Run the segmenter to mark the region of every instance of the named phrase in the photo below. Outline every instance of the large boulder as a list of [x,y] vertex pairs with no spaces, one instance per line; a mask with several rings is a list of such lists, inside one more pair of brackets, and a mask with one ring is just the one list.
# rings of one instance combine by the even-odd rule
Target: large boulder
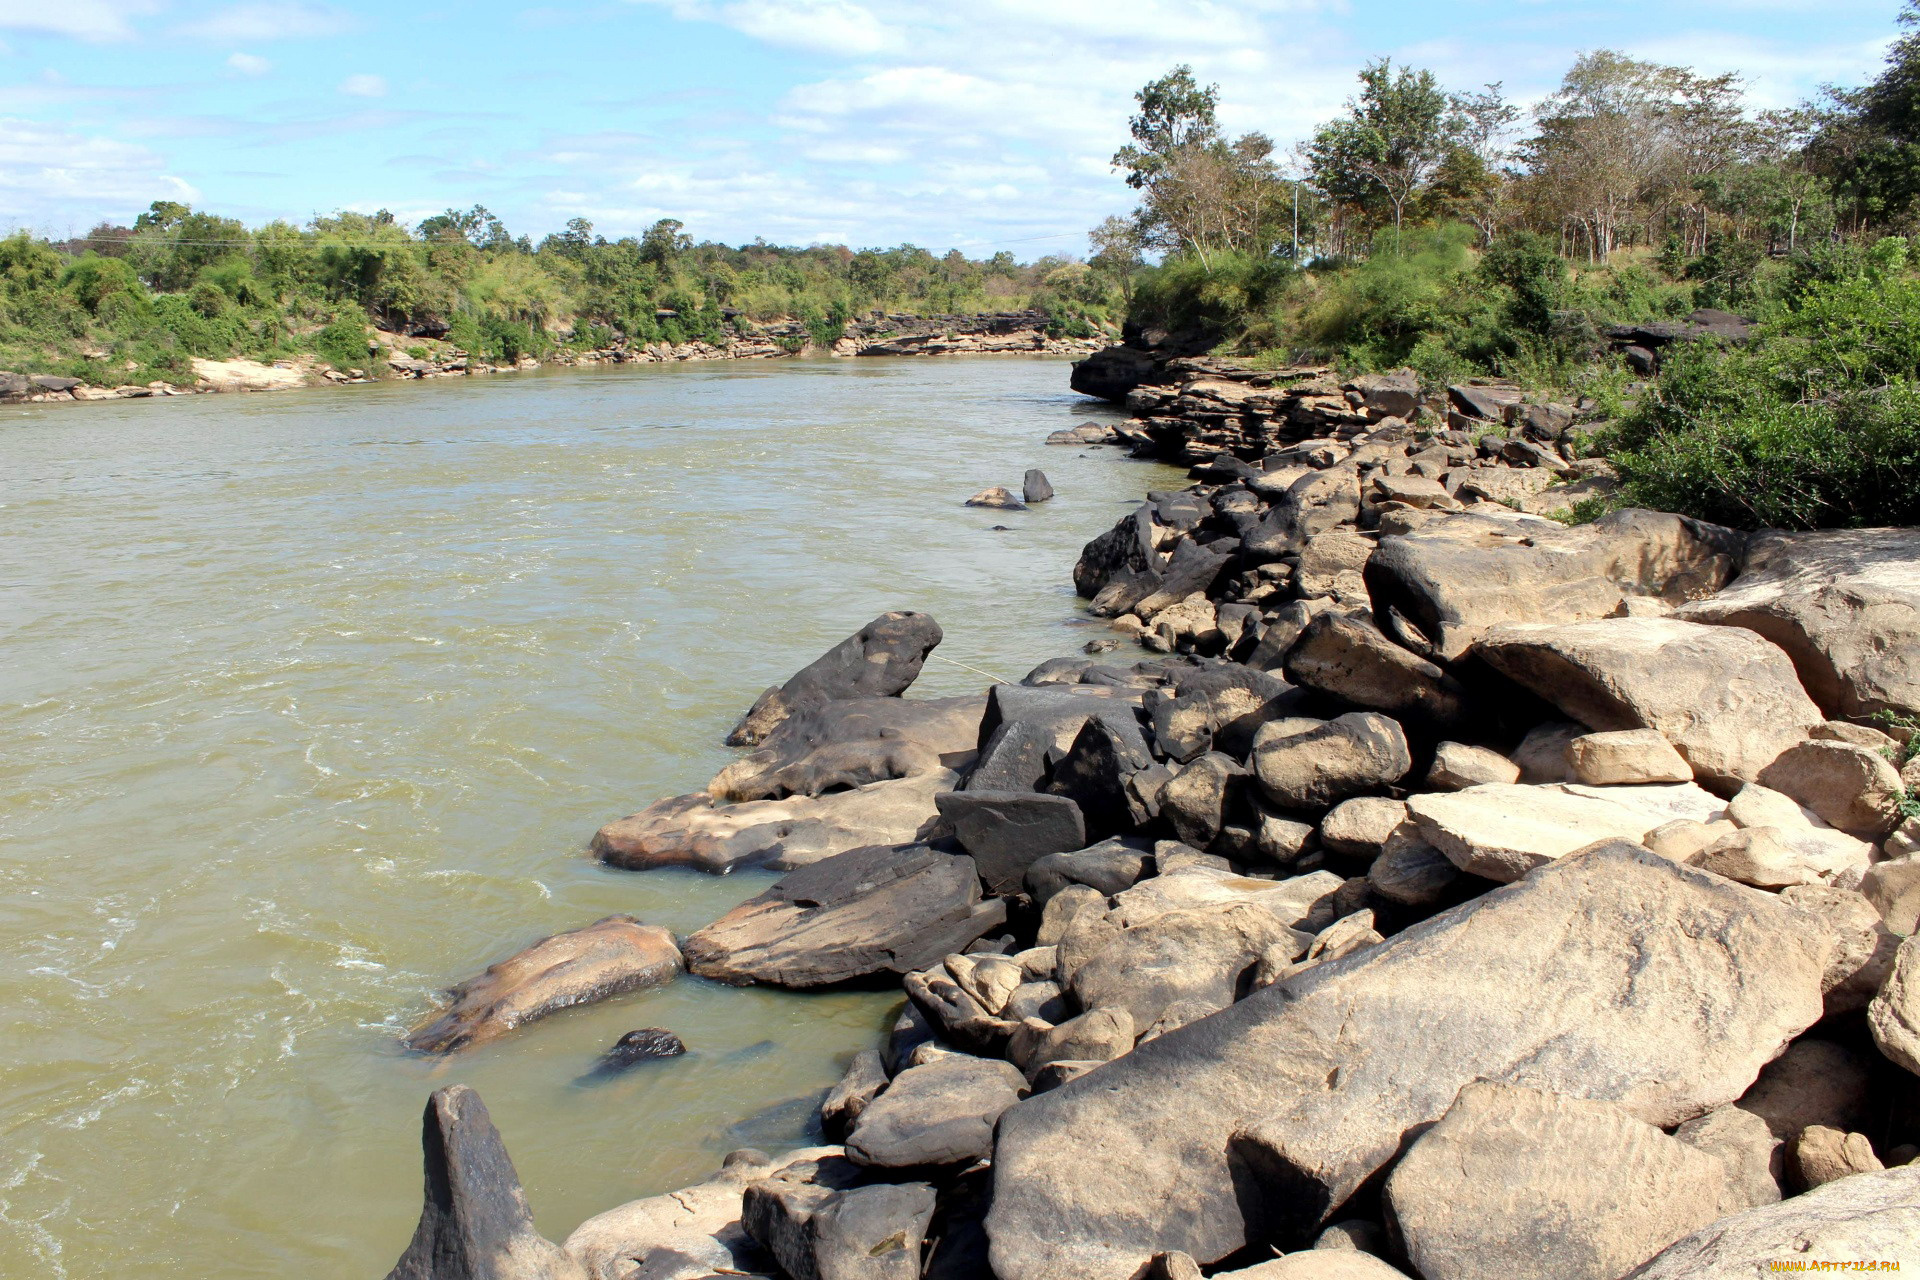
[[1385,1200],[1409,1259],[1424,1280],[1614,1280],[1686,1234],[1750,1205],[1731,1186],[1722,1160],[1666,1134],[1612,1102],[1567,1098],[1512,1084],[1478,1083],[1467,1085],[1442,1119],[1417,1139],[1386,1181]]
[[1729,1216],[1673,1244],[1631,1274],[1628,1280],[1747,1280],[1768,1274],[1779,1262],[1807,1264],[1866,1264],[1862,1270],[1920,1267],[1920,1164],[1840,1179],[1805,1194]]
[[693,1186],[626,1203],[582,1222],[567,1238],[563,1248],[584,1267],[589,1280],[630,1280],[639,1274],[651,1280],[695,1280],[717,1274],[758,1271],[767,1264],[767,1255],[746,1231],[741,1221],[745,1188],[775,1176],[788,1167],[837,1157],[840,1148],[805,1148],[774,1161],[756,1150],[732,1152],[712,1177]]
[[923,1182],[837,1186],[845,1178],[832,1175],[823,1183],[778,1175],[749,1185],[743,1197],[742,1214],[745,1227],[779,1265],[779,1272],[792,1280],[920,1280],[920,1260],[928,1225],[936,1208],[933,1187]]
[[1282,809],[1305,810],[1328,807],[1342,800],[1398,782],[1411,770],[1412,759],[1406,735],[1396,720],[1371,712],[1356,712],[1319,724],[1277,721],[1265,725],[1255,736],[1250,760],[1265,796]]
[[741,802],[797,795],[808,796],[946,769],[964,770],[974,763],[986,699],[976,696],[910,701],[898,698],[837,700],[794,713],[769,735],[760,748],[725,767],[709,784],[708,790],[717,800]]
[[537,1232],[514,1167],[479,1095],[466,1085],[455,1085],[435,1091],[428,1100],[423,1119],[425,1190],[423,1209],[413,1238],[386,1280],[588,1280],[581,1263]]
[[1309,622],[1285,657],[1287,678],[1299,685],[1321,691],[1356,706],[1385,712],[1441,730],[1461,724],[1466,717],[1466,692],[1457,681],[1434,664],[1393,642],[1368,621],[1340,612],[1325,612]]
[[1884,1056],[1915,1075],[1920,1075],[1920,938],[1910,937],[1899,946],[1892,969],[1883,987],[1868,1006],[1868,1021],[1876,1044]]
[[1083,1009],[1125,1009],[1133,1025],[1144,1032],[1175,1004],[1190,1003],[1210,1012],[1229,1006],[1246,990],[1248,973],[1271,948],[1284,948],[1289,959],[1304,948],[1304,942],[1271,913],[1249,904],[1230,904],[1167,912],[1121,931],[1072,973],[1072,989]]
[[1086,827],[1081,808],[1067,797],[1033,792],[970,791],[945,793],[935,799],[942,816],[952,824],[958,841],[972,857],[990,892],[1002,895],[1018,893],[1029,867],[1045,855],[1082,849],[1087,846]]
[[1561,530],[1545,521],[1510,521],[1469,513],[1431,521],[1410,534],[1384,537],[1364,571],[1377,618],[1395,617],[1401,629],[1443,660],[1459,659],[1491,627],[1514,623],[1566,623],[1608,617],[1628,598],[1654,598],[1673,604],[1711,594],[1731,578],[1745,538],[1735,531],[1674,515],[1626,509],[1584,526]]
[[958,785],[959,774],[945,768],[817,796],[720,804],[707,791],[671,797],[599,829],[591,843],[591,852],[606,864],[630,871],[681,865],[717,874],[755,865],[787,871],[851,849],[877,843],[906,844],[931,839],[942,827],[935,800]]
[[815,660],[782,685],[766,690],[726,738],[729,746],[757,745],[792,714],[836,700],[898,696],[916,680],[927,654],[943,640],[941,628],[931,616],[906,610],[883,614]]
[[872,846],[840,854],[795,871],[685,940],[683,949],[690,973],[734,984],[761,983],[798,988],[826,986],[884,973],[905,974],[960,950],[1005,921],[1005,906],[999,899],[983,901],[974,860],[920,846]]
[[967,1164],[992,1154],[995,1121],[1024,1094],[1028,1084],[1019,1070],[1007,1061],[952,1053],[902,1072],[861,1115],[847,1140],[847,1152],[857,1163],[888,1168],[917,1168]]
[[544,938],[450,990],[447,1009],[409,1034],[404,1041],[409,1049],[425,1053],[448,1053],[495,1039],[513,1029],[567,1008],[590,1004],[624,992],[667,983],[681,971],[682,957],[670,931],[618,914],[582,928]]
[[1902,820],[1906,789],[1901,776],[1881,754],[1866,747],[1835,741],[1804,741],[1785,750],[1763,770],[1758,780],[1766,787],[1784,795],[1816,814],[1821,821],[1858,839],[1877,842],[1890,835]]
[[1571,784],[1486,784],[1451,793],[1427,793],[1408,798],[1407,811],[1423,840],[1446,855],[1460,870],[1501,882],[1516,880],[1538,866],[1604,840],[1617,839],[1638,843],[1652,830],[1675,820],[1709,821],[1721,814],[1722,802],[1693,784],[1652,785],[1592,788]]
[[1785,1043],[1820,1017],[1824,953],[1812,949],[1787,909],[1772,897],[1616,842],[1585,851],[1344,958],[1318,965],[1012,1109],[1001,1119],[991,1217],[994,1273],[1004,1280],[1124,1280],[1156,1253],[1176,1249],[1212,1263],[1254,1240],[1303,1241],[1363,1183],[1392,1160],[1417,1127],[1441,1117],[1464,1085],[1483,1078],[1617,1103],[1643,1123],[1671,1127],[1737,1097]]
[[1700,622],[1742,627],[1756,632],[1788,652],[1809,695],[1832,717],[1862,719],[1879,712],[1920,714],[1920,530],[1905,527],[1796,533],[1768,531],[1752,535],[1741,575],[1724,591],[1680,608],[1678,616]]
[[1486,631],[1474,647],[1492,666],[1594,730],[1658,729],[1673,745],[1701,781],[1726,785],[1749,782],[1824,718],[1800,686],[1791,663],[1780,649],[1747,631],[1645,616],[1561,624],[1553,623],[1502,626]]

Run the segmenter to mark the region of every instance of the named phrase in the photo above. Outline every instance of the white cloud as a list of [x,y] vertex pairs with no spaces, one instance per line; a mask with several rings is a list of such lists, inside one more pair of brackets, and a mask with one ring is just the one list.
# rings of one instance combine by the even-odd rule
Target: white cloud
[[243,52],[234,52],[225,60],[228,66],[241,74],[252,77],[258,77],[267,74],[272,68],[272,63],[263,57]]
[[136,34],[131,19],[152,14],[158,6],[150,0],[62,0],[58,3],[47,3],[43,0],[0,0],[0,29],[63,36],[98,42],[128,40]]
[[744,0],[719,9],[719,19],[745,35],[775,44],[819,52],[855,56],[872,55],[895,47],[901,42],[898,30],[882,23],[866,8],[840,0]]
[[303,0],[255,0],[228,7],[202,20],[188,24],[181,29],[186,35],[218,43],[260,43],[277,40],[320,37],[340,34],[354,26],[348,15],[330,6]]
[[16,118],[0,118],[0,218],[15,224],[53,230],[76,218],[92,221],[104,207],[122,210],[121,217],[161,197],[196,203],[201,195],[192,185],[165,171],[165,160],[145,147],[83,134],[63,126]]
[[382,76],[361,73],[348,76],[338,85],[338,91],[345,96],[368,98],[383,98],[388,92],[388,84]]

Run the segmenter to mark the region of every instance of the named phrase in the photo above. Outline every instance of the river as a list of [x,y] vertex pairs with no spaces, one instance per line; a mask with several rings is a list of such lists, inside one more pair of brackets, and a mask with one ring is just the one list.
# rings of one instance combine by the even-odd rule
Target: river
[[[683,981],[555,1018],[445,1063],[404,1055],[395,1040],[444,987],[540,936],[624,911],[687,933],[769,884],[767,873],[611,872],[582,856],[594,828],[665,795],[697,789],[730,757],[720,738],[758,693],[887,608],[932,611],[948,633],[938,655],[1008,679],[1101,633],[1081,623],[1068,572],[1080,545],[1177,472],[1106,451],[1042,447],[1045,434],[1099,412],[1067,389],[1063,361],[999,358],[705,364],[556,372],[300,392],[7,409],[0,423],[0,983],[0,1275],[66,1276],[382,1276],[409,1239],[420,1196],[418,1114],[430,1089],[459,1081],[478,1087],[509,1144],[543,1232],[557,1240],[592,1213],[707,1176],[727,1149],[798,1144],[811,1102],[889,1019],[898,994],[795,995]],[[640,1025],[673,1028],[691,1051],[598,1087],[574,1083],[600,1049]],[[1060,496],[1026,514],[963,509],[967,494],[1044,466]],[[915,694],[975,692],[984,676],[935,660]]]

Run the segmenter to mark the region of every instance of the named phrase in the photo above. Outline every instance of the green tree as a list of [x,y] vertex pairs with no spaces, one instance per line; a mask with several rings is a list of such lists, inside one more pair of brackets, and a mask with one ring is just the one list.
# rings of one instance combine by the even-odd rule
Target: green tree
[[1327,190],[1362,195],[1374,190],[1391,207],[1395,228],[1402,227],[1407,206],[1429,181],[1455,146],[1465,127],[1458,112],[1431,72],[1403,66],[1396,72],[1390,58],[1368,64],[1360,73],[1361,93],[1348,104],[1348,115],[1322,126],[1306,149],[1317,183]]

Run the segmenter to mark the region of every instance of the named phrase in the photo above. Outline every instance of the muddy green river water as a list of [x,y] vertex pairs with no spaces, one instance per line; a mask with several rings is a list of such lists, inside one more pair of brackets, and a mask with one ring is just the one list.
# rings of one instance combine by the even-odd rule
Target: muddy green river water
[[[611,1205],[704,1178],[727,1149],[798,1145],[814,1099],[892,1015],[897,994],[796,995],[683,981],[544,1022],[447,1062],[406,1056],[395,1040],[443,987],[542,935],[623,911],[688,933],[771,882],[767,873],[608,872],[582,852],[596,826],[668,794],[697,789],[730,757],[720,738],[754,696],[884,609],[926,609],[947,629],[940,655],[1007,679],[1088,639],[1068,575],[1079,546],[1176,472],[1103,451],[1042,447],[1046,433],[1094,415],[1058,360],[996,359],[690,365],[0,411],[0,1276],[382,1276],[406,1243],[419,1209],[419,1109],[431,1088],[467,1081],[487,1100],[550,1238]],[[595,1087],[574,1083],[602,1047],[641,1025],[675,1029],[691,1052]],[[967,494],[1044,466],[1060,496],[1027,514],[964,509]],[[932,661],[915,694],[977,692],[982,674]]]

